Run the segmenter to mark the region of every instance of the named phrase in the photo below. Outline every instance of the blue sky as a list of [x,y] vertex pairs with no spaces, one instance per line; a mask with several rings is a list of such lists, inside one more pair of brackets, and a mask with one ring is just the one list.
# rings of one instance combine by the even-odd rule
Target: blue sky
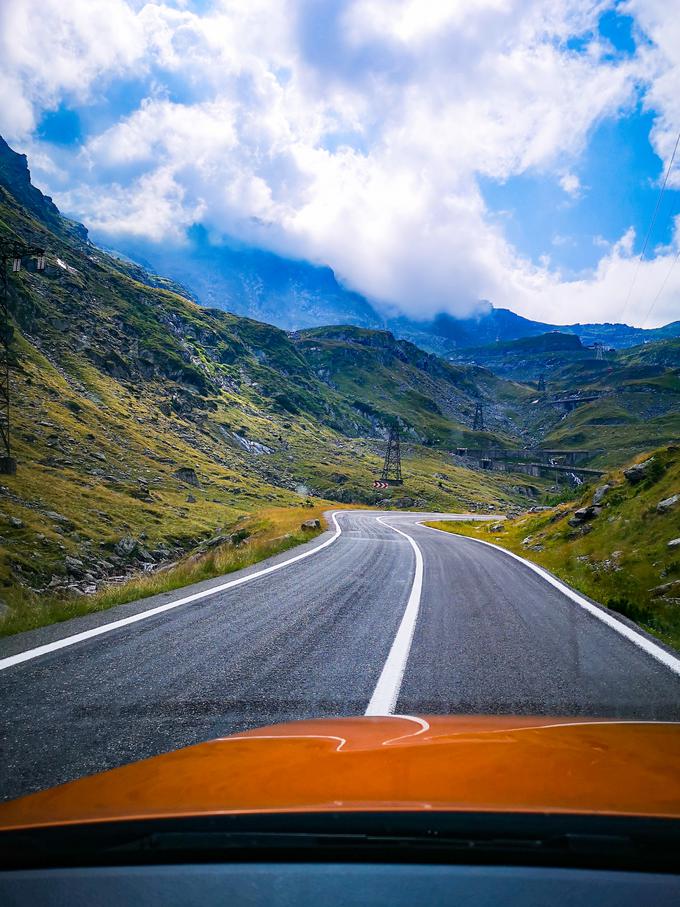
[[[232,0],[145,3],[141,0],[23,0],[0,9],[0,89],[15,100],[0,111],[0,131],[13,146],[29,154],[35,181],[49,191],[63,210],[85,222],[93,236],[109,244],[160,243],[180,248],[189,231],[198,223],[216,243],[226,238],[331,266],[341,280],[382,307],[425,318],[440,311],[468,315],[482,298],[543,321],[625,320],[650,326],[680,317],[680,264],[675,268],[680,210],[680,160],[675,162],[642,265],[636,264],[680,125],[680,27],[668,4],[659,0],[392,0]],[[664,291],[646,315],[662,284]]]
[[[586,273],[596,266],[602,255],[603,242],[613,244],[631,227],[635,230],[634,252],[640,254],[659,193],[659,184],[664,174],[663,164],[652,148],[649,137],[654,120],[653,113],[642,111],[638,105],[631,113],[617,118],[608,118],[596,127],[574,173],[578,178],[581,187],[574,197],[566,196],[559,184],[539,173],[522,174],[503,182],[486,179],[482,181],[482,190],[489,209],[503,226],[510,241],[537,264],[546,256],[565,273],[575,275]],[[680,192],[669,188],[664,194],[648,243],[650,250],[672,243],[674,230],[674,217],[680,210]]]

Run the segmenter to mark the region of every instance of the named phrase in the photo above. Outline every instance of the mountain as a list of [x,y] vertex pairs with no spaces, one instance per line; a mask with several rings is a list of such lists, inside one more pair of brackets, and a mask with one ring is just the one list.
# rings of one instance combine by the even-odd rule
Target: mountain
[[211,244],[204,228],[196,226],[188,232],[186,245],[178,248],[159,246],[138,241],[129,246],[123,244],[121,250],[125,257],[139,262],[149,270],[167,275],[185,287],[185,294],[204,305],[218,308],[278,326],[286,330],[295,330],[335,323],[350,324],[371,328],[383,328],[384,321],[364,297],[341,286],[330,268],[284,258],[270,252],[233,243],[216,246]]
[[498,309],[484,302],[473,317],[459,318],[443,313],[430,320],[420,321],[405,316],[385,317],[364,297],[343,287],[330,268],[285,258],[266,251],[234,243],[212,244],[204,228],[194,227],[189,231],[186,244],[181,247],[165,246],[136,240],[121,244],[119,251],[129,258],[180,283],[186,294],[200,303],[273,324],[289,331],[334,324],[389,330],[399,338],[409,340],[424,349],[443,356],[453,355],[462,348],[476,347],[499,341],[535,336],[556,330],[577,335],[586,346],[598,342],[614,348],[623,348],[655,340],[680,336],[680,321],[655,329],[634,328],[624,324],[575,324],[559,326],[530,320],[505,309]]
[[612,348],[624,348],[657,340],[680,337],[680,320],[656,329],[642,329],[623,324],[585,324],[557,325],[529,320],[506,309],[497,309],[486,303],[475,316],[463,320],[446,314],[440,314],[432,321],[419,324],[408,319],[399,319],[390,323],[390,327],[398,335],[407,336],[419,345],[444,355],[455,355],[459,350],[500,342],[535,337],[551,332],[575,335],[585,346],[600,343]]
[[[594,467],[623,463],[634,454],[680,438],[680,338],[660,340],[622,350],[597,350],[583,344],[577,335],[552,331],[550,333],[460,350],[452,358],[457,364],[486,369],[505,379],[534,386],[534,405],[536,422],[541,428],[540,443],[546,447],[600,451],[589,460]],[[541,377],[545,385],[545,391],[538,391]],[[561,418],[551,418],[561,407]],[[556,404],[554,400],[564,400],[565,404]]]
[[[11,344],[12,442],[19,469],[0,484],[0,610],[4,632],[44,622],[49,614],[63,617],[89,608],[81,600],[101,586],[144,569],[152,576],[189,550],[265,532],[306,519],[308,501],[318,512],[331,501],[436,509],[509,509],[547,489],[549,480],[520,474],[477,472],[466,468],[449,453],[451,443],[518,443],[532,390],[478,368],[445,362],[387,333],[352,327],[289,334],[273,326],[196,304],[172,281],[95,247],[83,227],[61,216],[51,201],[31,185],[26,159],[0,145],[0,244],[20,239],[47,248],[47,269],[38,273],[30,263],[8,279]],[[384,491],[372,488],[385,450],[384,439],[396,419],[402,428],[405,486]],[[488,431],[474,433],[471,428],[477,399],[488,405]],[[122,598],[117,598],[93,599],[95,608]],[[276,544],[293,544],[289,530]]]

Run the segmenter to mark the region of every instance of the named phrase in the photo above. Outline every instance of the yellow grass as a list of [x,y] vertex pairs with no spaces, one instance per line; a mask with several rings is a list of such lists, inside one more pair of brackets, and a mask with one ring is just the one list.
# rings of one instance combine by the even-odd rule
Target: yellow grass
[[313,503],[294,507],[272,507],[259,510],[244,517],[235,528],[249,534],[242,542],[235,544],[228,542],[208,551],[191,554],[170,567],[161,568],[151,573],[138,575],[119,585],[111,585],[92,595],[70,596],[42,596],[26,594],[14,603],[14,607],[0,627],[0,635],[7,635],[107,609],[116,605],[152,596],[242,569],[318,536],[322,530],[301,530],[301,522],[312,519],[319,519],[323,529],[327,526],[323,512],[334,508],[331,502],[317,501]]

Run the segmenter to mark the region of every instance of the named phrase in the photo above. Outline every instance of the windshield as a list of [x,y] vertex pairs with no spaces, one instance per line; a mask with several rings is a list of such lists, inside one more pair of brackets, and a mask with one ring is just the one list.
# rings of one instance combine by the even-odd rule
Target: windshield
[[[680,814],[677,768],[680,707],[680,173],[680,43],[672,4],[487,0],[475,3],[366,0],[145,3],[122,0],[46,4],[7,2],[0,13],[0,79],[7,88],[0,133],[0,825],[222,812],[365,809]],[[12,801],[80,778],[87,782],[24,807]]]

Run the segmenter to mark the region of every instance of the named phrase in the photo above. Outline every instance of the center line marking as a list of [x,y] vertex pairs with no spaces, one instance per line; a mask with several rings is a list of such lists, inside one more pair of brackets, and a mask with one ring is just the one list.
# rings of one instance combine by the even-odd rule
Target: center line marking
[[377,521],[408,540],[415,554],[415,573],[409,598],[399,627],[388,656],[372,696],[365,713],[368,716],[378,716],[394,714],[411,646],[419,611],[423,579],[423,558],[420,549],[411,536],[384,521],[378,516]]

